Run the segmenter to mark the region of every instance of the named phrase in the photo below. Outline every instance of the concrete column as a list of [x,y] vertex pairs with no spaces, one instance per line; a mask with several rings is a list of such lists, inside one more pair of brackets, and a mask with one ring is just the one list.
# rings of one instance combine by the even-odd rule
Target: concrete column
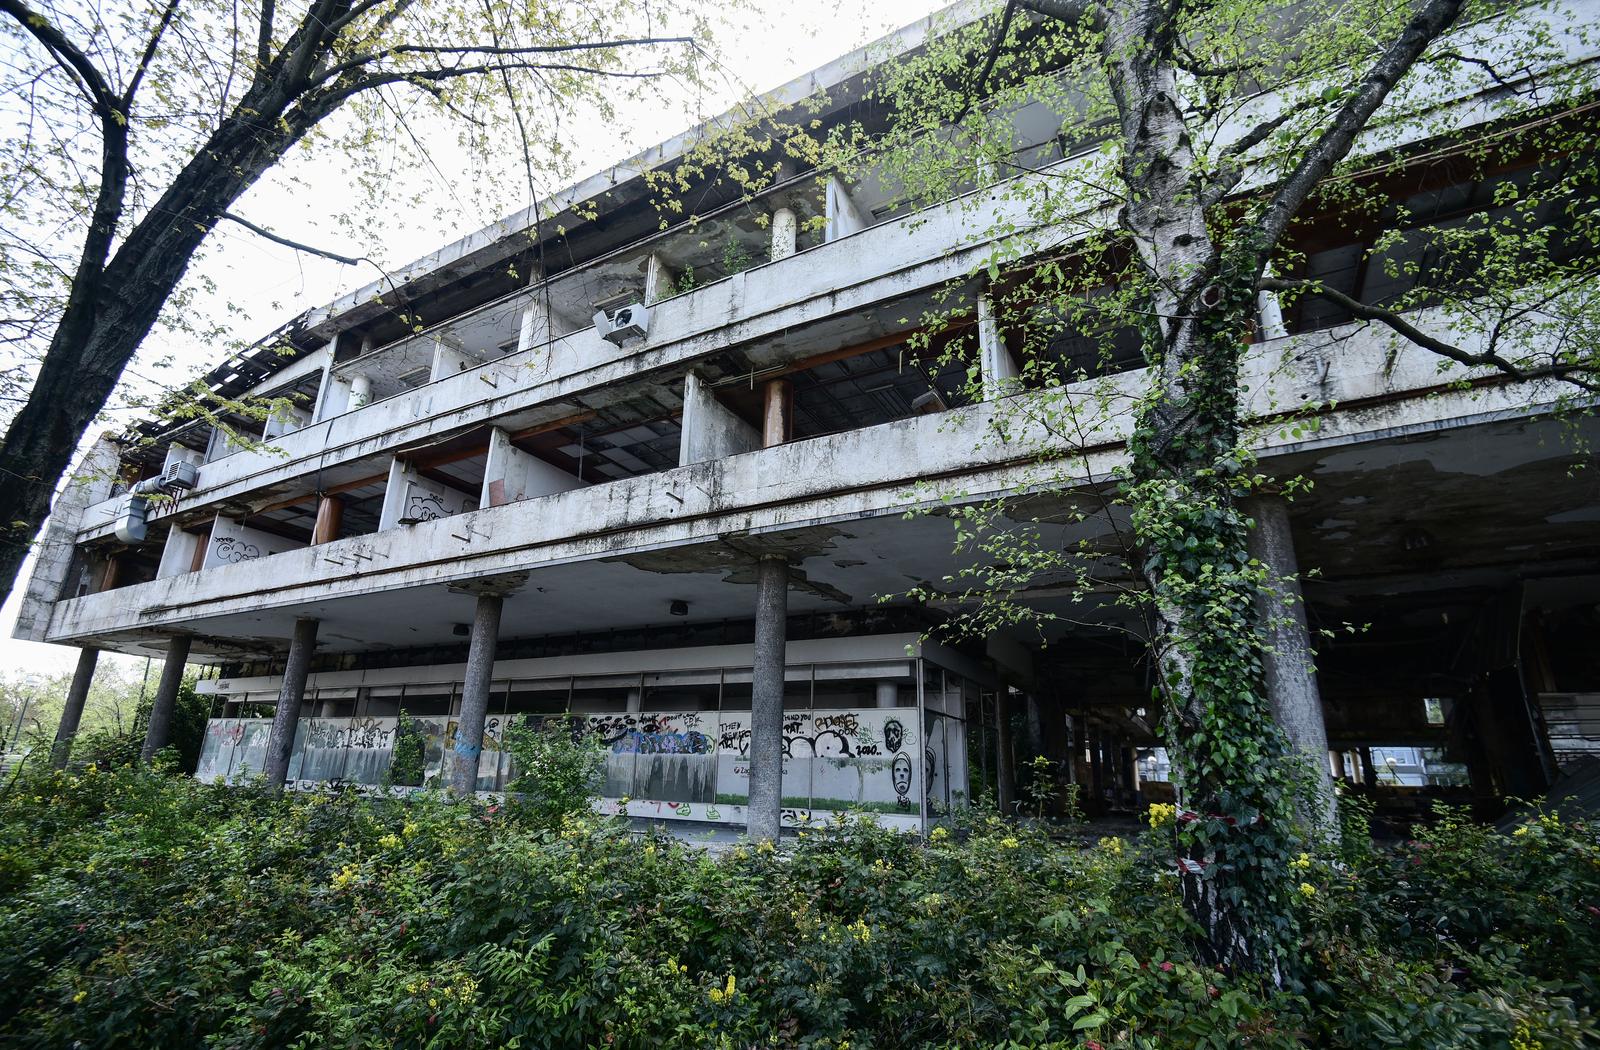
[[281,687],[268,742],[263,769],[267,790],[280,793],[286,782],[292,749],[304,695],[305,684],[315,645],[319,621],[313,618],[296,618]]
[[478,597],[472,629],[463,688],[462,706],[457,726],[449,786],[454,795],[466,798],[476,790],[491,681],[504,598],[497,594],[483,594]]
[[339,538],[344,508],[344,499],[339,496],[321,495],[319,499],[317,512],[311,540],[312,546],[331,542]]
[[79,726],[96,667],[100,650],[92,647],[81,648],[77,665],[71,682],[51,753],[51,761],[54,768],[64,769],[69,759],[72,743]]
[[710,389],[698,375],[690,372],[685,378],[680,444],[680,466],[715,460],[761,448],[762,434],[719,402]]
[[1337,828],[1337,799],[1329,769],[1327,736],[1307,626],[1286,502],[1279,497],[1265,496],[1246,500],[1243,508],[1257,523],[1249,538],[1249,553],[1266,567],[1269,577],[1257,598],[1257,611],[1267,649],[1263,654],[1264,682],[1275,720],[1296,752],[1302,755],[1314,780],[1313,820],[1329,833]]
[[875,684],[875,706],[880,709],[886,709],[898,706],[898,700],[899,688],[897,683],[890,681],[881,681]]
[[1344,780],[1346,777],[1346,770],[1345,755],[1343,751],[1333,750],[1330,754],[1332,769],[1332,776],[1337,780]]
[[855,203],[844,184],[836,175],[827,182],[825,204],[826,209],[825,240],[831,242],[871,226],[869,218]]
[[1010,691],[1008,685],[1002,684],[996,694],[996,749],[997,805],[1003,815],[1012,816],[1015,798],[1015,774],[1010,720],[1011,714]]
[[985,291],[979,295],[977,305],[977,323],[980,358],[980,375],[984,400],[992,401],[1010,392],[1019,371],[999,331],[991,296]]
[[676,294],[676,285],[670,270],[660,255],[653,253],[648,257],[644,294],[644,304],[651,305]]
[[[1263,340],[1272,340],[1285,337],[1289,334],[1285,323],[1280,300],[1276,292],[1268,290],[1258,291],[1258,316],[1261,336]],[[1265,276],[1271,276],[1270,266],[1266,271]]]
[[757,566],[756,614],[752,682],[751,736],[749,750],[749,794],[747,812],[747,837],[760,841],[777,840],[781,825],[783,743],[782,733],[785,680],[787,598],[789,567],[784,557],[763,555]]
[[350,388],[346,409],[352,411],[363,407],[372,402],[371,381],[369,376],[359,373],[352,373],[349,377]]
[[162,672],[150,712],[146,738],[141,750],[140,761],[146,764],[150,763],[154,755],[169,744],[172,717],[178,692],[181,686],[192,642],[192,635],[178,634],[170,638]]
[[771,447],[783,444],[792,437],[793,419],[793,383],[785,379],[773,379],[764,384],[762,446]]
[[795,213],[790,208],[780,207],[773,212],[771,219],[771,260],[775,261],[794,255],[797,249],[798,222]]

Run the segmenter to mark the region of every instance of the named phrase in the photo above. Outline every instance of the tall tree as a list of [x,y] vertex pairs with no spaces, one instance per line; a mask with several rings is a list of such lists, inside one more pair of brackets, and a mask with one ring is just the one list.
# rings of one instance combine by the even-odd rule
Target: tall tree
[[549,174],[565,155],[560,122],[586,105],[605,113],[599,81],[638,85],[661,77],[694,78],[708,26],[695,0],[627,0],[601,9],[573,0],[455,4],[434,0],[121,0],[108,6],[58,1],[0,0],[0,31],[11,53],[0,70],[0,93],[9,127],[0,146],[0,272],[1,396],[14,406],[0,450],[0,601],[10,588],[80,440],[181,285],[191,261],[218,223],[231,220],[259,233],[268,232],[230,212],[242,195],[297,147],[341,151],[357,185],[369,189],[394,144],[412,132],[405,115],[420,104],[423,115],[455,121],[489,179],[497,172]]
[[[1023,347],[1021,396],[999,404],[993,429],[1009,440],[1008,459],[1032,448],[1034,467],[1011,494],[975,503],[967,492],[941,492],[965,569],[910,593],[957,611],[947,629],[976,635],[1055,618],[1029,601],[1032,586],[1071,587],[1087,619],[1106,600],[1131,606],[1144,622],[1182,805],[1174,863],[1205,959],[1283,980],[1294,962],[1293,860],[1325,807],[1307,792],[1315,773],[1292,756],[1272,717],[1265,665],[1274,655],[1258,595],[1286,585],[1251,555],[1245,498],[1265,482],[1294,488],[1298,479],[1263,479],[1250,452],[1261,433],[1243,407],[1242,365],[1262,335],[1257,306],[1264,291],[1376,326],[1438,357],[1444,382],[1460,386],[1488,376],[1521,383],[1532,405],[1588,406],[1600,384],[1600,202],[1594,66],[1570,60],[1587,31],[1561,1],[1520,6],[1450,0],[1005,0],[983,18],[936,32],[911,56],[888,56],[860,107],[870,119],[817,137],[799,122],[722,142],[740,173],[780,142],[786,157],[897,190],[904,207],[954,199],[995,244],[978,269],[952,283],[945,303],[921,317],[922,336],[973,360],[972,288],[977,285]],[[1385,228],[1365,249],[1366,265],[1389,280],[1385,298],[1366,300],[1310,266],[1296,236],[1314,222]],[[1466,219],[1431,223],[1395,186],[1477,183],[1485,197]],[[1126,460],[1112,483],[1088,483],[1087,451],[1125,439]],[[1040,492],[1055,493],[1048,515],[1087,525],[1064,551],[1057,532],[1031,527]],[[1314,427],[1328,405],[1307,402],[1274,427]],[[970,367],[972,398],[993,396],[993,379]]]
[[[1129,523],[1122,571],[1138,584],[1123,593],[1144,613],[1182,804],[1176,871],[1206,959],[1282,978],[1294,952],[1290,862],[1306,834],[1305,778],[1273,724],[1264,676],[1265,628],[1256,595],[1278,584],[1247,548],[1252,523],[1241,503],[1262,480],[1250,452],[1254,438],[1242,405],[1241,364],[1259,333],[1258,302],[1263,290],[1320,298],[1458,365],[1535,381],[1584,396],[1599,382],[1596,202],[1591,70],[1565,68],[1550,27],[1562,25],[1562,8],[1483,5],[1463,20],[1464,0],[1421,0],[1397,6],[1350,0],[1286,4],[1263,0],[1013,0],[979,31],[913,63],[885,85],[902,127],[896,145],[873,156],[910,180],[1013,172],[1017,107],[1041,101],[1062,119],[1058,141],[1064,155],[1097,145],[1073,171],[1018,179],[1006,193],[1027,203],[1030,235],[1008,224],[988,265],[996,298],[1013,300],[1033,352],[1025,366],[1043,393],[1016,408],[1046,432],[1051,455],[1104,438],[1127,388],[1107,381],[1086,412],[1081,381],[1097,369],[1116,373],[1117,336],[1133,335],[1149,377],[1134,406],[1126,469],[1097,514]],[[1415,151],[1384,152],[1380,129],[1397,124],[1480,173],[1512,157],[1547,160],[1528,180],[1500,186],[1490,206],[1458,227],[1431,230],[1432,264],[1381,259],[1402,224],[1382,175],[1416,168]],[[1001,520],[1011,503],[1002,499],[961,520],[961,545],[985,554],[956,597],[969,603],[968,628],[1025,619],[1028,581],[1070,571],[1083,597],[1108,577],[1104,545],[1052,552]],[[1385,302],[1362,302],[1315,275],[1276,277],[1305,271],[1289,237],[1298,222],[1331,210],[1353,217],[1377,212],[1397,226],[1373,251],[1409,288]],[[1064,333],[1098,333],[1100,361],[1066,367],[1042,348]],[[1405,315],[1412,306],[1444,308],[1454,336],[1427,335]],[[1488,87],[1490,115],[1468,114]],[[1083,490],[1070,465],[1054,481]],[[948,130],[929,136],[930,116]]]

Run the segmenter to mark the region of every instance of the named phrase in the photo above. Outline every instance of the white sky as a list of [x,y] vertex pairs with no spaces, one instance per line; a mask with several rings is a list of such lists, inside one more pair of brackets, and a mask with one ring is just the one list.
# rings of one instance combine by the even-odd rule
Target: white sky
[[[739,93],[773,89],[866,43],[944,7],[946,0],[752,0],[750,12],[740,17],[746,28],[722,40],[727,88],[697,103],[706,118],[730,108]],[[212,244],[194,271],[215,284],[215,290],[196,299],[195,308],[219,322],[226,318],[237,335],[254,340],[306,309],[324,304],[377,278],[372,267],[350,268],[282,247],[225,222],[212,235]],[[338,170],[300,167],[301,186],[290,186],[283,178],[265,178],[234,210],[283,235],[339,253],[359,255],[332,220],[356,204]],[[619,114],[624,127],[575,126],[572,130],[579,177],[687,129],[687,117],[661,124],[660,110],[645,106],[642,111]],[[442,224],[412,214],[414,224],[385,238],[381,262],[386,266],[402,265],[499,217],[456,206],[454,196],[441,188],[438,198],[452,207]],[[0,612],[0,674],[70,671],[78,655],[74,648],[12,640],[17,600],[31,566],[25,566],[11,598]],[[213,346],[149,344],[140,361],[170,353],[175,366],[157,374],[137,361],[133,372],[173,385],[214,365],[219,353]],[[138,416],[125,412],[115,414],[110,426],[126,425]],[[512,200],[499,210],[503,215],[526,205],[526,200]],[[101,663],[114,659],[143,665],[141,658],[106,656]]]

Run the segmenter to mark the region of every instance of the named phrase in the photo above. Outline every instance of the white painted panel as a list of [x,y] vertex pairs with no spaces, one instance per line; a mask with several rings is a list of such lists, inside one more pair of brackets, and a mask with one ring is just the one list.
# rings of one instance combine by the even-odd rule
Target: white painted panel
[[255,560],[274,554],[304,548],[306,544],[292,539],[243,525],[236,519],[220,515],[215,520],[204,558],[203,569]]

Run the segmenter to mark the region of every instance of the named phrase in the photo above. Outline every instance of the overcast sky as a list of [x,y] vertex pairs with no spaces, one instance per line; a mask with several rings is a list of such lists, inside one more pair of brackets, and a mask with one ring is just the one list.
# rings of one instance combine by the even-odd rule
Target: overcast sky
[[[722,49],[726,63],[716,95],[690,101],[666,124],[657,105],[620,113],[622,127],[591,125],[571,129],[580,176],[635,155],[642,149],[686,129],[696,107],[708,117],[730,108],[739,93],[773,89],[901,26],[907,25],[945,6],[943,0],[874,0],[870,3],[835,0],[754,0],[750,13],[739,17],[746,27],[725,37]],[[255,340],[305,309],[321,305],[378,277],[372,267],[347,267],[285,248],[224,222],[212,235],[213,243],[194,270],[215,288],[197,299],[194,307],[220,322],[226,318],[236,335]],[[358,254],[333,220],[340,210],[357,207],[338,165],[299,165],[299,186],[279,177],[264,179],[235,209],[241,214],[281,234],[343,254]],[[386,233],[380,260],[386,267],[402,265],[485,225],[499,216],[474,209],[469,201],[443,184],[430,187],[444,212],[441,219],[407,208],[411,221]],[[154,336],[126,382],[174,384],[204,371],[222,357],[217,348],[164,341]],[[70,671],[77,649],[11,640],[21,579],[0,615],[0,673]],[[511,200],[498,210],[506,214],[526,205],[526,200]],[[156,371],[149,363],[170,356],[172,368]],[[126,411],[115,413],[114,426],[137,418]]]

